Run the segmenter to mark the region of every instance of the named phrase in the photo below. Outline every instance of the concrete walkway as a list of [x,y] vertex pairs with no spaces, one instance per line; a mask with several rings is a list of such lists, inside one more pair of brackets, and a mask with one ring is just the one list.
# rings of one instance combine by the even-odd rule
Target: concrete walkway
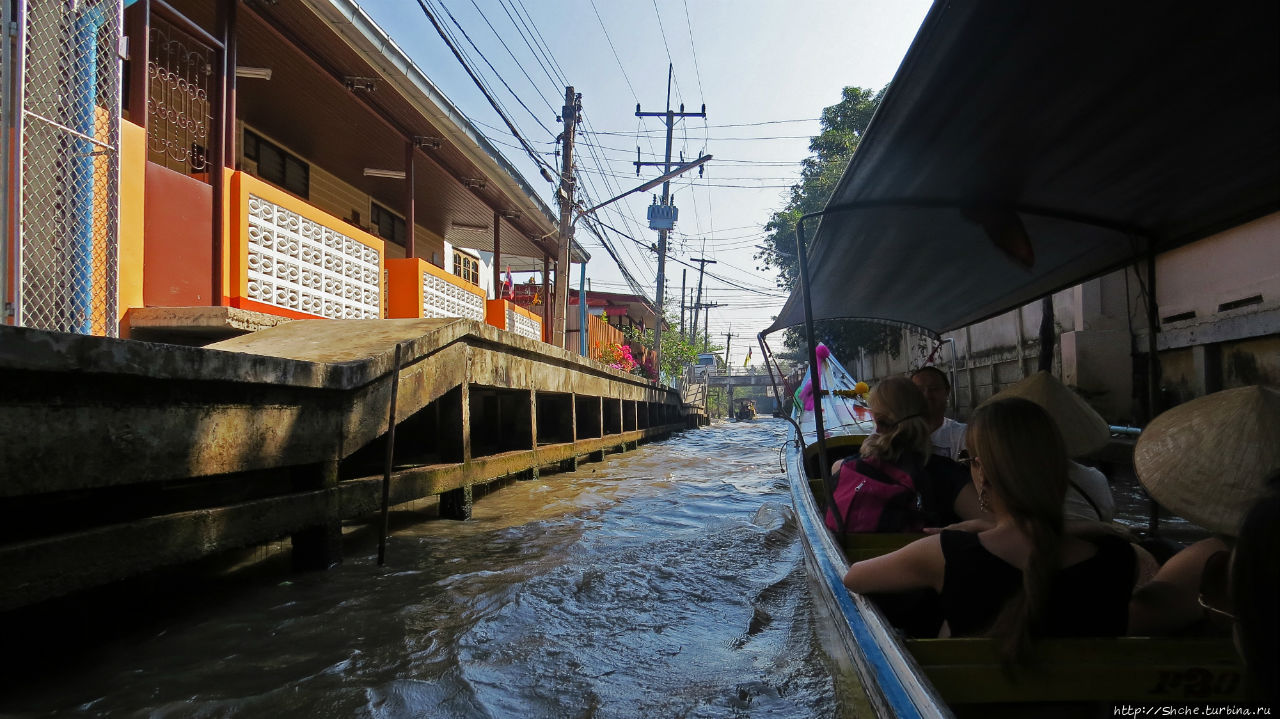
[[[0,327],[0,516],[0,611],[229,549],[291,536],[298,567],[324,567],[340,560],[340,521],[376,511],[380,502],[392,384],[398,382],[392,487],[393,504],[440,494],[443,516],[467,517],[472,486],[502,478],[535,476],[541,468],[564,468],[697,423],[684,415],[679,394],[539,342],[468,320],[296,320],[203,349]],[[399,374],[393,372],[396,344],[402,348]]]

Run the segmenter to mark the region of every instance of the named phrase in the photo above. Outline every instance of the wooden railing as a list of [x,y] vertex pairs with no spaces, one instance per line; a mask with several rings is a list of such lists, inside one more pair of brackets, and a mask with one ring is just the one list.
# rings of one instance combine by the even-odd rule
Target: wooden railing
[[623,345],[629,344],[622,332],[613,327],[596,315],[589,315],[587,324],[589,357],[600,361],[604,348],[614,344]]

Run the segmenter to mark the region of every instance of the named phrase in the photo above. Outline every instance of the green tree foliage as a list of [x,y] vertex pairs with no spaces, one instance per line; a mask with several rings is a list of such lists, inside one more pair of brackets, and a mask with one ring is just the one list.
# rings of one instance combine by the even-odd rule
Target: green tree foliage
[[[695,327],[690,337],[683,337],[679,330],[679,318],[667,314],[662,336],[662,373],[671,378],[677,378],[682,374],[686,365],[695,363],[698,355],[703,352],[705,337]],[[629,327],[622,330],[629,341],[651,349],[654,345],[653,329],[648,329],[641,333],[637,328]],[[722,346],[710,344],[708,351],[714,352],[722,350]]]
[[[790,292],[799,285],[799,270],[796,254],[796,224],[803,215],[822,210],[827,204],[888,86],[877,93],[868,88],[846,87],[838,104],[825,108],[820,119],[822,131],[810,141],[811,156],[802,162],[801,182],[791,187],[789,200],[783,209],[773,214],[765,229],[769,234],[756,258],[762,262],[761,270],[773,269],[778,273],[777,285]],[[815,330],[818,340],[827,344],[840,359],[856,356],[859,346],[870,352],[888,351],[897,354],[900,329],[877,323],[848,320],[834,320],[815,323]],[[784,355],[807,359],[802,329],[788,329],[783,343],[793,351]]]

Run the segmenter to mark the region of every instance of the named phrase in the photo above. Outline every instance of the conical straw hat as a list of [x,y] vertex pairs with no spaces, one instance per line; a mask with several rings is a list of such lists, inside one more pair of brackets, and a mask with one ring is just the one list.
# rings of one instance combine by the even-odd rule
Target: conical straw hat
[[1017,397],[1029,400],[1041,406],[1055,420],[1062,434],[1068,456],[1079,457],[1092,453],[1102,448],[1109,442],[1110,434],[1108,423],[1082,398],[1046,371],[1040,371],[993,395],[987,402],[1012,397]]
[[1280,391],[1272,388],[1251,386],[1218,392],[1184,403],[1156,417],[1142,433],[1135,447],[1135,468],[1142,484],[1158,503],[1175,513],[1211,531],[1234,536],[1248,509],[1265,490],[1264,480],[1280,470]]

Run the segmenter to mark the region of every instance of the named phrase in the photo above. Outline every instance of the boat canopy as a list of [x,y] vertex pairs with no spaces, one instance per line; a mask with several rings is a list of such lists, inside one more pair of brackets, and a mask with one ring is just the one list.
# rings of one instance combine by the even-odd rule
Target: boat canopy
[[[902,322],[938,334],[974,323],[1138,260],[1280,210],[1280,4],[1272,0],[1244,0],[1228,3],[1126,3],[1068,0],[938,0],[929,12],[812,236],[808,251],[814,319],[853,318]],[[804,322],[802,299],[797,289],[767,333]]]

